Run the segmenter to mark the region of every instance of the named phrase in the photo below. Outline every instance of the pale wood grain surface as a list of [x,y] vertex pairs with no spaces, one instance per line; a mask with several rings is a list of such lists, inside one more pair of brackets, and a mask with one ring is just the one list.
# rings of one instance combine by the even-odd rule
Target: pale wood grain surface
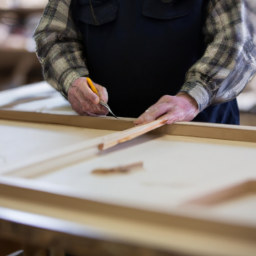
[[65,146],[75,144],[82,141],[98,137],[112,133],[111,131],[86,129],[85,128],[61,126],[57,125],[39,124],[16,122],[0,120],[0,167],[12,163],[26,159],[32,159],[37,155],[50,151],[61,149]]

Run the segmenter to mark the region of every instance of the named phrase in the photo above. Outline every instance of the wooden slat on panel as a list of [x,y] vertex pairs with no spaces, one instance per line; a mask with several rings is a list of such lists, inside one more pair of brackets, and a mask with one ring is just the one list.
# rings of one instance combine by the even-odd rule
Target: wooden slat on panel
[[105,136],[103,139],[103,143],[100,144],[99,147],[100,150],[105,150],[110,148],[116,145],[121,143],[126,142],[146,133],[156,129],[165,125],[167,121],[165,120],[156,120],[152,122],[151,122],[126,130],[109,135]]
[[185,203],[185,205],[195,205],[210,206],[230,200],[238,198],[249,193],[255,193],[256,191],[256,180],[249,180],[230,186],[231,187],[226,187],[217,191],[213,192],[209,194],[193,200],[188,201],[190,202]]

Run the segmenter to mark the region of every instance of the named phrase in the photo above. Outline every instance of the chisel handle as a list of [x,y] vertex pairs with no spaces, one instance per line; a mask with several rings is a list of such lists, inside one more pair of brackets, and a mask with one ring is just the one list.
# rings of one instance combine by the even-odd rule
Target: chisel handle
[[92,91],[99,96],[99,94],[91,79],[87,77],[86,78],[87,82]]

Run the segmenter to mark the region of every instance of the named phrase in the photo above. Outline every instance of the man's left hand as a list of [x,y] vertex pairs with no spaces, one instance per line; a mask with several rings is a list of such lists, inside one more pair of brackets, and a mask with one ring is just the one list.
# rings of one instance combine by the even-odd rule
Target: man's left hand
[[156,119],[167,120],[167,125],[175,122],[184,121],[190,121],[196,117],[199,112],[198,105],[194,98],[185,92],[181,92],[174,96],[164,95],[157,103],[152,106],[135,121],[135,125],[137,125],[145,123],[156,120]]

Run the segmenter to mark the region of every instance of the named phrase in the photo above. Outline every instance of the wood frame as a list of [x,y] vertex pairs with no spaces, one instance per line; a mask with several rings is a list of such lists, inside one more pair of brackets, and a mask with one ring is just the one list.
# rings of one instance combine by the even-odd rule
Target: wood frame
[[[256,225],[229,221],[228,219],[220,219],[207,216],[197,208],[188,211],[186,206],[167,212],[160,212],[147,209],[140,209],[117,205],[82,197],[69,189],[48,184],[47,186],[36,181],[17,177],[14,172],[13,176],[9,173],[5,176],[0,176],[0,201],[1,205],[0,218],[0,225],[5,228],[0,228],[0,238],[7,235],[19,241],[21,240],[10,231],[13,224],[20,233],[27,229],[37,237],[39,233],[51,238],[43,240],[43,245],[47,247],[52,246],[53,241],[57,239],[64,239],[67,244],[62,244],[63,248],[81,255],[85,255],[81,247],[75,251],[74,245],[70,246],[67,242],[70,236],[75,237],[80,241],[89,241],[98,245],[106,243],[109,247],[117,246],[125,256],[127,251],[133,255],[140,255],[141,250],[159,255],[165,255],[175,252],[192,255],[233,255],[254,256],[256,252]],[[172,125],[162,127],[152,132],[159,135],[163,134],[245,142],[256,143],[256,128],[196,123],[177,123]],[[101,129],[106,129],[118,131],[133,127],[132,119],[126,119],[116,120],[112,118],[100,118],[73,116],[55,115],[51,114],[0,110],[0,119],[31,122],[47,123]],[[75,152],[71,157],[74,161],[78,157],[77,150],[84,156],[84,146],[88,147],[88,142],[78,149],[77,145],[63,149],[69,152]],[[141,237],[139,233],[131,237],[127,229],[129,225],[140,228],[145,237]],[[90,225],[94,227],[95,220],[104,222],[103,228],[95,227],[92,233]],[[106,223],[112,223],[115,228],[110,231],[105,228]],[[43,218],[49,218],[53,224],[51,228]],[[76,217],[83,215],[87,220],[77,220]],[[57,216],[62,224],[62,229],[55,217]],[[11,213],[20,213],[19,217],[15,217]],[[38,224],[32,221],[33,217],[37,220]],[[69,212],[70,216],[60,213]],[[43,212],[37,211],[36,207],[40,208]],[[25,172],[20,177],[27,177]],[[37,239],[34,244],[40,243]],[[58,156],[63,156],[63,152]]]

